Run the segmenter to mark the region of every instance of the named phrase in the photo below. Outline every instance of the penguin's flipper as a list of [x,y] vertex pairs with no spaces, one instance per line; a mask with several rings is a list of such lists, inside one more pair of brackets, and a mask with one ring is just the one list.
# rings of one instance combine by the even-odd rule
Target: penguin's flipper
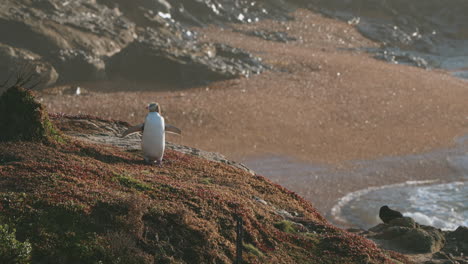
[[178,128],[174,126],[169,124],[165,124],[165,131],[168,132],[176,134],[181,135],[182,131]]
[[136,133],[138,132],[142,132],[144,128],[144,123],[128,128],[121,136],[122,137],[124,137],[130,134]]

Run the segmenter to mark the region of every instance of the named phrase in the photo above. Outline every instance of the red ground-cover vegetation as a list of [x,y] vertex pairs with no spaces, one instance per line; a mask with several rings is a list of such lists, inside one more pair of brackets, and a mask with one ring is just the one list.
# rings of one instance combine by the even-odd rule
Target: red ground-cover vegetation
[[[310,204],[294,193],[264,178],[233,167],[171,150],[166,151],[164,167],[147,166],[138,152],[128,152],[116,147],[87,143],[66,137],[63,142],[45,144],[38,142],[0,142],[0,224],[15,228],[18,241],[27,241],[32,244],[31,258],[33,263],[127,263],[232,263],[235,256],[235,216],[240,216],[244,219],[245,238],[244,259],[246,263],[394,263],[394,258],[403,258],[377,248],[374,243],[331,226]],[[283,229],[274,224],[283,220],[302,228]],[[284,210],[296,216],[286,221],[278,210]],[[267,204],[259,202],[254,198],[263,199]]]
[[[396,258],[404,261],[403,257],[381,250],[373,243],[359,236],[352,235],[329,224],[309,203],[293,192],[271,182],[265,178],[226,164],[171,150],[166,150],[164,167],[156,167],[144,163],[140,153],[112,146],[83,141],[68,135],[72,130],[82,133],[96,133],[96,127],[85,127],[83,122],[61,122],[64,118],[74,120],[71,116],[53,115],[53,124],[44,108],[36,102],[31,92],[14,86],[0,98],[3,107],[9,110],[0,113],[1,121],[14,119],[17,133],[22,133],[25,128],[40,132],[27,137],[14,137],[15,129],[7,130],[9,135],[0,141],[0,263],[232,263],[236,250],[235,218],[242,217],[244,224],[244,263],[394,263]],[[92,117],[79,116],[76,120],[85,118],[98,120],[110,126],[124,123]],[[11,107],[10,97],[18,101],[16,107]],[[13,96],[7,97],[13,92],[18,92]]]

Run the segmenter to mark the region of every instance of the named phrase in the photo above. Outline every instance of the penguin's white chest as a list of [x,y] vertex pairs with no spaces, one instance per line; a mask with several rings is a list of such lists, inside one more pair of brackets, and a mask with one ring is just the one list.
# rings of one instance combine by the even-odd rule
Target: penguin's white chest
[[143,134],[142,141],[142,148],[144,156],[146,159],[161,161],[164,153],[165,145],[165,129],[164,118],[156,112],[152,112],[147,115],[145,121]]

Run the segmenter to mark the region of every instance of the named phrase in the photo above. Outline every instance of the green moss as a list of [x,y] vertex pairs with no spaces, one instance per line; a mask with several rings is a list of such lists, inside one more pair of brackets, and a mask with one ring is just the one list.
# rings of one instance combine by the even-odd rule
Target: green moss
[[53,125],[48,118],[48,115],[43,106],[36,101],[31,91],[17,86],[13,86],[4,92],[0,97],[0,127],[2,128],[0,131],[0,141],[23,141],[46,142],[62,142],[63,140],[58,131]]
[[45,134],[47,140],[45,141],[49,141],[52,140],[59,143],[64,143],[65,141],[66,140],[62,137],[60,132],[59,131],[52,123],[48,118],[46,115],[46,118],[43,119],[42,124],[44,128]]
[[151,186],[136,179],[130,176],[124,175],[115,175],[118,177],[116,178],[120,184],[126,187],[134,189],[141,191],[147,191],[152,189]]
[[264,255],[260,250],[253,245],[249,243],[244,243],[243,245],[245,250],[249,253],[250,253],[258,257],[263,257]]
[[297,233],[297,231],[295,227],[293,222],[287,220],[283,220],[283,221],[278,222],[274,224],[275,227],[280,230],[287,233],[293,233],[291,234]]

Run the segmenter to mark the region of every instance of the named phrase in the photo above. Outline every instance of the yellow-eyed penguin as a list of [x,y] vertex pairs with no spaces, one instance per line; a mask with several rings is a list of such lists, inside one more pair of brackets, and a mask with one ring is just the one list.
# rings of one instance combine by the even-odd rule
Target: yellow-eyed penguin
[[181,130],[174,126],[165,123],[164,119],[161,114],[160,106],[156,103],[150,103],[147,108],[149,112],[146,117],[144,123],[132,127],[125,131],[121,136],[124,137],[130,134],[137,132],[143,131],[142,144],[142,148],[144,156],[145,161],[152,164],[153,163],[161,164],[164,153],[165,145],[165,131],[170,132],[178,134],[181,134]]

